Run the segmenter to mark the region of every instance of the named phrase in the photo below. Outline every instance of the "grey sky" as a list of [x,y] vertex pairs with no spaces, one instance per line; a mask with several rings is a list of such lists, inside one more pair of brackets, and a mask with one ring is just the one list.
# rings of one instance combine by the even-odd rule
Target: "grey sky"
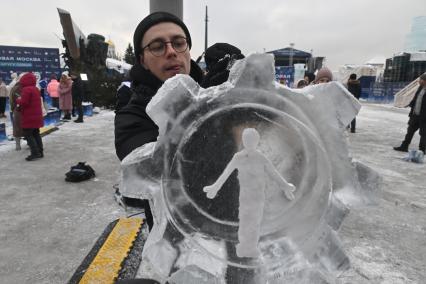
[[[204,21],[205,5],[209,6],[209,45],[218,42],[226,42],[236,45],[245,53],[268,51],[288,46],[290,42],[295,43],[295,48],[307,51],[313,50],[315,56],[323,56],[327,58],[326,64],[334,70],[343,64],[361,64],[376,56],[390,57],[403,49],[405,37],[410,31],[412,18],[419,16],[426,16],[426,0],[420,0],[324,0],[320,1],[310,0],[265,0],[261,1],[225,0],[184,0],[184,20],[190,30],[193,42],[192,57],[196,58],[204,50]],[[96,1],[76,0],[42,0],[38,1],[26,0],[2,0],[0,23],[0,45],[12,45],[46,47],[61,47],[61,43],[55,35],[63,36],[56,7],[69,11],[73,19],[85,34],[96,33],[101,34],[115,43],[117,50],[123,53],[128,43],[132,42],[133,31],[141,19],[149,13],[149,0]]]

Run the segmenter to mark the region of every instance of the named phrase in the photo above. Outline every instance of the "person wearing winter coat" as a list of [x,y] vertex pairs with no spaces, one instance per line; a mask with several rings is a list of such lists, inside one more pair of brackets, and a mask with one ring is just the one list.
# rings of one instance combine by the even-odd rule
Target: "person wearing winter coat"
[[408,106],[412,107],[409,114],[409,118],[407,132],[404,140],[400,146],[392,148],[397,151],[408,152],[408,148],[415,133],[418,129],[420,135],[419,150],[426,154],[426,90],[426,73],[425,73],[419,77],[419,87],[417,90],[413,99]]
[[6,109],[6,103],[8,95],[8,90],[6,85],[0,77],[0,118],[5,117],[6,117],[5,111]]
[[[359,80],[357,80],[357,75],[355,74],[351,74],[347,82],[347,88],[350,93],[351,93],[358,101],[361,95],[361,85]],[[351,123],[350,126],[351,133],[355,133],[356,131],[356,118],[354,118]]]
[[333,76],[331,70],[326,67],[322,67],[317,73],[315,77],[314,84],[319,84],[331,82],[333,80]]
[[308,85],[312,84],[315,79],[315,77],[314,73],[306,71],[304,76],[304,80],[307,82],[307,86]]
[[73,122],[79,123],[83,123],[83,108],[82,103],[84,99],[84,88],[83,83],[80,77],[80,74],[74,72],[72,73],[71,74],[71,78],[73,82],[72,87],[72,97],[73,105],[76,109],[78,114],[78,118]]
[[48,85],[47,86],[47,92],[50,97],[52,102],[52,106],[59,109],[59,94],[58,90],[59,86],[59,82],[58,82],[55,74],[51,74],[51,79]]
[[138,59],[130,71],[131,87],[132,95],[128,104],[116,112],[115,121],[115,142],[116,154],[120,160],[124,159],[131,151],[147,143],[156,141],[158,134],[158,127],[146,113],[146,107],[151,99],[166,80],[178,74],[187,74],[203,87],[207,87],[220,84],[227,80],[229,74],[228,63],[233,59],[240,59],[244,57],[239,49],[228,44],[220,43],[211,46],[205,56],[209,71],[205,79],[202,71],[196,63],[190,58],[190,50],[192,43],[190,34],[186,26],[180,19],[173,15],[165,12],[157,12],[149,15],[141,21],[136,29],[133,38],[135,55]]
[[[230,45],[218,46],[209,50],[217,56],[212,56],[208,74],[211,80],[204,80],[203,73],[199,66],[191,59],[190,52],[192,43],[190,34],[186,26],[180,19],[173,15],[165,12],[155,12],[144,18],[136,28],[133,39],[134,52],[137,59],[129,74],[131,82],[130,88],[132,93],[129,103],[117,111],[115,118],[115,147],[118,158],[122,160],[135,149],[147,143],[157,141],[158,127],[151,119],[146,112],[146,106],[166,80],[178,74],[186,74],[203,86],[211,86],[213,81],[216,85],[225,82],[229,73],[228,64],[236,51],[243,57],[239,49],[229,49]],[[148,201],[144,199],[143,204],[149,229],[153,224],[153,219]]]
[[195,62],[191,60],[189,51],[192,45],[191,38],[188,30],[184,23],[178,18],[171,14],[163,12],[157,12],[148,16],[140,22],[135,31],[133,39],[134,43],[135,56],[139,59],[130,71],[131,87],[133,94],[128,104],[116,113],[115,122],[115,144],[117,157],[121,160],[136,148],[150,142],[156,141],[158,134],[158,127],[146,113],[146,106],[162,85],[166,79],[170,78],[177,74],[189,74],[196,82],[201,82],[202,78],[202,71]]
[[[16,144],[16,148],[14,148],[18,151],[21,150],[21,138],[24,136],[23,131],[21,125],[21,113],[17,106],[16,100],[20,97],[21,89],[22,91],[21,85],[18,80],[13,86],[10,90],[9,96],[10,108],[11,117],[13,129],[13,136]],[[22,73],[20,77],[21,77],[25,74],[23,73]]]
[[42,110],[42,102],[40,92],[36,87],[36,77],[31,73],[26,73],[19,81],[21,85],[21,96],[16,99],[16,106],[20,109],[22,117],[21,122],[23,132],[32,153],[25,159],[29,161],[35,160],[44,157],[44,150],[42,140],[39,129],[44,126]]
[[58,88],[59,98],[59,106],[60,110],[64,113],[63,119],[66,120],[70,120],[71,118],[71,111],[73,107],[72,104],[72,91],[71,93],[73,83],[71,79],[68,75],[64,74],[62,74]]

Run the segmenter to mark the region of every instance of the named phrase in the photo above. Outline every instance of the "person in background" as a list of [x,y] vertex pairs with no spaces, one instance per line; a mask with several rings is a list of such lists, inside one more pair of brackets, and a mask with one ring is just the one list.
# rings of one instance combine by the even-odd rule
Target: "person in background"
[[[359,80],[357,80],[357,75],[353,73],[354,74],[351,74],[347,82],[347,88],[350,93],[351,93],[358,101],[361,95],[361,85]],[[350,129],[351,133],[355,133],[356,131],[356,118],[354,118],[351,123],[350,125]]]
[[5,112],[6,108],[6,103],[8,95],[8,89],[6,85],[0,77],[0,118],[5,118],[6,116]]
[[304,79],[307,83],[309,85],[315,80],[315,76],[314,73],[306,71],[305,74]]
[[41,79],[38,83],[38,84],[40,88],[39,90],[40,90],[41,97],[43,98],[43,102],[47,101],[45,100],[46,98],[45,96],[46,94],[48,82],[47,84],[47,78],[43,78],[45,79]]
[[10,90],[9,96],[10,108],[10,115],[12,123],[13,129],[13,136],[15,141],[16,147],[14,148],[18,151],[21,150],[21,138],[24,136],[23,131],[21,125],[21,113],[17,106],[16,101],[20,96],[21,90],[22,89],[19,80],[26,73],[21,73],[17,80],[13,85],[13,86]]
[[58,109],[59,109],[59,94],[58,90],[59,86],[59,83],[55,74],[52,74],[50,78],[51,79],[48,85],[47,86],[47,92],[50,97],[52,102],[52,106]]
[[83,108],[82,104],[84,97],[84,86],[79,73],[75,72],[71,73],[71,78],[73,82],[71,90],[72,94],[72,99],[73,105],[76,109],[78,114],[78,116],[76,120],[73,121],[76,123],[83,123]]
[[419,149],[425,153],[426,147],[426,73],[425,73],[419,77],[419,87],[417,90],[413,99],[408,106],[412,107],[409,114],[409,118],[407,132],[404,140],[400,146],[392,148],[397,151],[408,152],[408,148],[414,135],[416,131],[420,129],[419,133],[420,137]]
[[332,72],[326,67],[322,67],[317,73],[315,77],[314,84],[319,84],[331,82],[333,79]]
[[73,82],[72,81],[70,77],[69,78],[67,74],[62,74],[60,80],[59,87],[58,85],[59,101],[59,107],[61,111],[62,111],[64,116],[63,117],[64,120],[71,120],[72,100],[72,93],[71,91]]
[[299,89],[306,87],[308,84],[308,82],[304,79],[300,79],[296,84],[296,88]]
[[44,156],[44,150],[39,128],[43,127],[42,102],[40,92],[36,87],[36,78],[33,73],[26,73],[19,81],[21,85],[21,96],[16,99],[16,104],[21,113],[22,117],[21,124],[23,132],[32,153],[26,158],[27,161],[31,161],[45,157]]

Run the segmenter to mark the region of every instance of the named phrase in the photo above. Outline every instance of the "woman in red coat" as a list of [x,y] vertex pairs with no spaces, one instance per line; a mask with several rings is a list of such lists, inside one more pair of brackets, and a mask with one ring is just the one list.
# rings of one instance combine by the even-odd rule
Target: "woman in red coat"
[[36,77],[31,73],[26,73],[20,80],[21,88],[21,97],[16,100],[17,105],[21,112],[21,124],[23,131],[23,133],[31,150],[31,155],[26,158],[27,161],[31,161],[43,157],[43,145],[39,130],[39,128],[43,126],[43,118],[40,91],[36,87]]

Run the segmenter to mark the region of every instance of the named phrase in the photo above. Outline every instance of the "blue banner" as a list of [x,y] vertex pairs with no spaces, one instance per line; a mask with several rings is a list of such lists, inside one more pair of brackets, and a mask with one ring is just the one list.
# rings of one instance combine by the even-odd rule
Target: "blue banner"
[[372,82],[369,88],[362,88],[362,94],[361,98],[365,99],[369,102],[382,103],[392,103],[394,100],[394,95],[410,83],[411,82]]
[[275,69],[275,74],[276,80],[282,84],[284,84],[289,87],[291,87],[293,86],[294,78],[294,67],[286,66],[276,66]]
[[53,73],[59,76],[61,72],[59,56],[59,48],[41,48],[29,47],[7,46],[0,45],[0,77],[7,83],[9,83],[11,79],[10,77],[11,73],[34,72],[40,73],[42,79],[47,78]]

